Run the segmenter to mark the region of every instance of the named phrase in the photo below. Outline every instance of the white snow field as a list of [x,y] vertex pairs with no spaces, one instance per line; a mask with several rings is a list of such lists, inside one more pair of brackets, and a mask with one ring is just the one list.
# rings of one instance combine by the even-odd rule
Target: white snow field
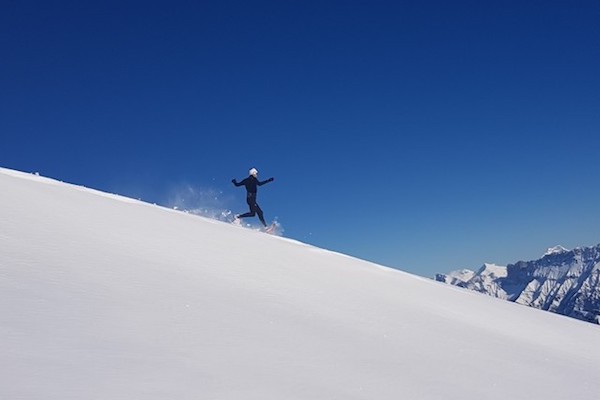
[[297,399],[323,400],[372,399],[474,399],[555,399],[596,400],[600,398],[600,326],[514,304],[283,238],[25,173],[0,168],[0,399],[112,400]]

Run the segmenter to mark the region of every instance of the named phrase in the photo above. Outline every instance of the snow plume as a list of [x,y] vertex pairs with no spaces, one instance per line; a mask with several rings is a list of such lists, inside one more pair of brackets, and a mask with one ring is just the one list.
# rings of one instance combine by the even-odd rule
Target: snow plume
[[274,220],[272,223],[273,229],[269,232],[273,235],[279,236],[283,236],[284,229],[282,225],[277,219],[277,217],[276,216]]
[[[170,193],[167,204],[169,208],[229,223],[233,222],[236,214],[246,213],[247,207],[244,202],[243,208],[232,211],[231,204],[234,203],[234,196],[224,194],[223,191],[211,188],[198,188],[188,184],[175,187]],[[249,218],[241,220],[240,226],[251,229],[260,230],[258,219]],[[272,227],[271,234],[279,236],[283,236],[284,228],[275,216],[272,222]]]
[[231,222],[234,215],[229,206],[233,200],[233,196],[226,196],[222,191],[210,188],[199,188],[186,184],[174,188],[169,195],[168,206],[173,209],[209,218],[227,222]]

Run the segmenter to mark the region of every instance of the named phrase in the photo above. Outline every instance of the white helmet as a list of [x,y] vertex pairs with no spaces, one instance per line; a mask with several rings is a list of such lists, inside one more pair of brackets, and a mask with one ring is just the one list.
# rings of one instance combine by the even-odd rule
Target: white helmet
[[253,168],[249,170],[249,175],[256,175],[258,174],[258,170],[255,168]]

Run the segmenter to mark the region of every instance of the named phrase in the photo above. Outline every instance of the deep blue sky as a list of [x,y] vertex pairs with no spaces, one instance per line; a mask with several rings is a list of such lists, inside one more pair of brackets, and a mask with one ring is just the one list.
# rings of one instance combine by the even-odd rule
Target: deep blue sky
[[600,3],[596,1],[284,1],[258,2],[238,1],[112,2],[4,1],[0,18],[0,165],[171,206],[173,195],[187,186],[201,193],[218,193],[217,206],[245,212],[244,192],[231,186],[231,177],[242,178],[256,165],[263,179],[274,175],[276,182],[260,189],[259,200],[269,219],[277,216],[290,237],[427,276],[461,267],[475,268],[484,262],[506,263],[539,257],[546,247],[558,244],[568,247],[600,244]]

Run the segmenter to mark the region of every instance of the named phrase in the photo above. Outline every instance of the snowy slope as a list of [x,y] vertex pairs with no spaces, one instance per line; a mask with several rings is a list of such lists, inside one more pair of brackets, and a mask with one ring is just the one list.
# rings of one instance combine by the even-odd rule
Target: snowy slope
[[0,399],[126,399],[327,399],[595,399],[600,396],[600,327],[506,302],[293,241],[31,175],[0,169],[0,383]]

